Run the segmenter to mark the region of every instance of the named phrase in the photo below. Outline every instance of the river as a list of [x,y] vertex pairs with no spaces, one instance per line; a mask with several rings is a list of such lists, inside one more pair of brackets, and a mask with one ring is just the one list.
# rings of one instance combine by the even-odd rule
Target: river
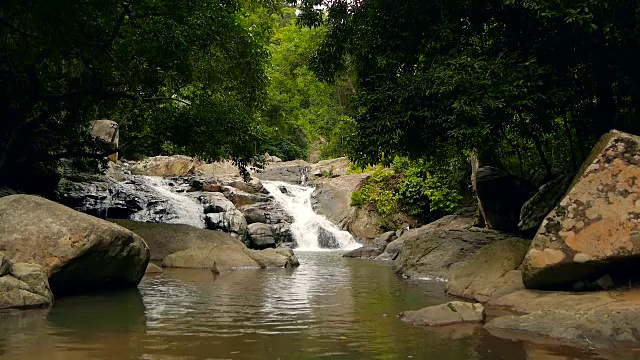
[[215,276],[209,270],[167,269],[162,274],[146,276],[136,290],[97,295],[60,298],[50,310],[35,310],[0,313],[0,359],[343,359],[578,359],[590,354],[559,348],[548,348],[494,338],[477,329],[472,336],[464,336],[475,330],[459,326],[453,330],[429,329],[405,324],[395,317],[401,311],[447,302],[443,283],[403,279],[395,274],[389,266],[380,263],[342,258],[340,250],[320,252],[298,252],[301,264],[298,269],[242,270]]

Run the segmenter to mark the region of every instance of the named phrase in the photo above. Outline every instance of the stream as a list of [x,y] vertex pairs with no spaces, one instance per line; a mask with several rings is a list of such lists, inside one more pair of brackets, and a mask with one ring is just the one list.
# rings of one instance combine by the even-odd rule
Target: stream
[[300,252],[301,267],[295,269],[243,270],[215,276],[208,270],[166,269],[163,274],[146,276],[136,290],[89,296],[79,296],[56,299],[56,305],[48,310],[16,311],[0,314],[0,359],[316,359],[582,359],[588,354],[575,351],[500,340],[474,328],[429,329],[405,324],[395,317],[399,312],[446,302],[443,283],[403,279],[395,274],[389,266],[381,263],[341,258],[343,251]]

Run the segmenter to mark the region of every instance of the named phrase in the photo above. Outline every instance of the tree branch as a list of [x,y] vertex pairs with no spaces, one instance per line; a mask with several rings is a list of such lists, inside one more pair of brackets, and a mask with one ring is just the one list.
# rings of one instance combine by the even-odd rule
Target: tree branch
[[104,43],[101,47],[102,50],[105,50],[112,46],[115,41],[118,37],[122,26],[127,16],[131,14],[131,9],[130,11],[129,3],[126,1],[122,3],[123,9],[120,16],[117,21],[115,26],[107,42]]
[[189,106],[192,104],[189,101],[175,98],[169,97],[153,97],[149,98],[143,98],[143,100],[151,101],[162,100],[166,100],[175,101]]

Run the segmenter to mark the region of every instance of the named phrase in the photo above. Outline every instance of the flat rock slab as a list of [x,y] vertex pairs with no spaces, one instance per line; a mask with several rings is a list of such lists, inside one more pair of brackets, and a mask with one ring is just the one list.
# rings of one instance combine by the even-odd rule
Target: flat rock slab
[[497,337],[521,339],[529,337],[543,337],[577,345],[594,346],[637,347],[640,343],[640,334],[638,327],[640,320],[640,290],[584,293],[549,292],[522,290],[491,301],[486,305],[488,316],[505,310],[523,315],[504,316],[493,319],[484,327]]
[[464,302],[455,301],[449,303],[428,307],[415,311],[406,311],[399,314],[398,316],[401,320],[415,325],[434,326],[443,326],[464,323],[481,323],[484,319],[484,310],[483,305]]

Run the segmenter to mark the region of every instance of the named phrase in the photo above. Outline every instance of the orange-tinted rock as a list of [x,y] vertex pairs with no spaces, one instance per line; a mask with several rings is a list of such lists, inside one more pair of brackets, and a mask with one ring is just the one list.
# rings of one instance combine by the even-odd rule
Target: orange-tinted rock
[[611,273],[617,281],[627,282],[640,264],[640,228],[638,222],[640,218],[640,137],[616,131],[612,131],[602,137],[582,167],[564,198],[544,220],[523,262],[523,279],[526,287],[539,289],[572,288],[576,282],[592,282],[605,275]]

